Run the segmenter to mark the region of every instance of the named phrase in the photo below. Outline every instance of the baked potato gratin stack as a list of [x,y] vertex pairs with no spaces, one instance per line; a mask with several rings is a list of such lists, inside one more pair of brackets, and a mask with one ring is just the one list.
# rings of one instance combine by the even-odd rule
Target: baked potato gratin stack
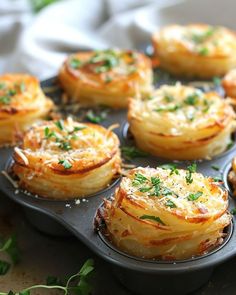
[[230,184],[233,191],[233,196],[236,197],[236,158],[235,156],[232,160],[232,168],[229,172],[228,176],[228,180]]
[[130,130],[134,137],[136,143],[139,148],[154,155],[177,160],[210,158],[223,152],[231,142],[231,134],[236,128],[235,115],[233,109],[226,100],[222,99],[218,94],[213,92],[205,93],[198,89],[191,87],[184,86],[178,83],[174,86],[163,86],[140,99],[131,99],[128,112],[128,119],[130,126]]
[[41,89],[39,82],[36,78],[25,74],[6,74],[1,76],[0,77],[0,145],[9,144],[15,144],[23,132],[35,122],[47,116],[53,107],[53,102],[45,96]]
[[214,76],[221,76],[226,74],[230,70],[236,67],[236,37],[235,33],[224,27],[215,27],[204,24],[192,24],[187,26],[175,25],[167,26],[157,32],[153,36],[152,41],[154,49],[154,54],[158,59],[162,68],[173,74],[183,76],[203,78],[211,78]]
[[229,71],[225,76],[222,81],[222,85],[225,91],[227,97],[228,95],[231,98],[236,99],[236,69],[232,69],[234,70]]
[[13,172],[19,179],[19,186],[38,196],[56,199],[69,199],[83,197],[97,192],[109,185],[112,179],[120,169],[120,162],[119,141],[116,135],[111,131],[101,126],[93,124],[75,122],[69,117],[67,120],[51,121],[33,127],[25,134],[21,148],[15,148],[13,156]]
[[122,179],[120,186],[116,191],[113,201],[105,200],[103,215],[108,236],[116,247],[125,252],[138,257],[162,259],[170,260],[191,258],[191,257],[204,254],[215,246],[222,243],[223,229],[230,224],[231,219],[230,215],[227,211],[228,205],[228,194],[211,178],[206,178],[201,174],[195,172],[196,168],[194,164],[186,170],[178,170],[174,165],[169,169],[155,168],[138,168],[131,170],[127,176]]
[[106,50],[102,51],[80,52],[69,57],[62,66],[59,73],[59,80],[63,88],[73,101],[76,101],[86,105],[104,105],[116,108],[123,108],[127,107],[128,101],[128,97],[137,95],[138,93],[148,91],[152,86],[152,69],[150,59],[143,54],[128,50]]

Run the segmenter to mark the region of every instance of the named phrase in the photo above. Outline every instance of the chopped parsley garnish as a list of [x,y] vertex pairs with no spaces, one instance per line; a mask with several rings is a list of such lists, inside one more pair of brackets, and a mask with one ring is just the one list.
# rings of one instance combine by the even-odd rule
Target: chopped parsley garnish
[[203,100],[203,104],[205,107],[203,109],[203,113],[209,112],[208,111],[213,102],[210,102],[206,99]]
[[64,128],[64,124],[62,120],[59,120],[53,123],[62,131]]
[[162,112],[164,111],[169,112],[173,112],[181,108],[182,107],[178,104],[170,106],[162,106],[154,110],[157,112]]
[[160,166],[161,168],[166,170],[168,169],[172,170],[170,171],[170,175],[177,174],[175,175],[179,175],[179,170],[178,172],[177,165],[175,164],[170,163],[172,164],[165,164]]
[[176,208],[177,207],[173,201],[169,200],[165,203],[165,206],[172,208]]
[[174,97],[173,96],[169,94],[165,94],[164,99],[166,102],[173,102],[174,101]]
[[19,85],[19,87],[22,94],[25,90],[26,88],[26,87],[24,82],[21,82]]
[[161,219],[161,218],[157,216],[147,215],[143,215],[139,217],[140,219],[145,220],[150,220],[154,221],[163,225],[165,225],[165,224]]
[[[63,280],[55,277],[48,277],[45,285],[41,284],[32,286],[20,291],[16,292],[11,291],[7,292],[1,292],[0,295],[31,295],[32,293],[37,294],[41,294],[40,289],[51,290],[57,290],[57,295],[61,290],[61,294],[68,294],[87,295],[92,294],[92,287],[90,283],[91,274],[94,269],[94,264],[92,259],[88,259],[77,273]],[[35,289],[38,289],[38,291],[34,292]]]
[[211,168],[217,171],[221,170],[219,169],[221,168],[217,165],[211,165]]
[[56,137],[56,135],[54,131],[50,131],[49,127],[45,127],[44,132],[45,138],[48,139],[52,137]]
[[0,82],[0,90],[5,88],[6,86],[6,84],[2,82]]
[[93,123],[97,123],[96,124],[103,122],[107,117],[107,115],[108,111],[106,110],[102,111],[99,115],[94,115],[96,114],[92,111],[94,110],[90,110],[90,112],[89,110],[86,116],[87,120],[88,120]]
[[70,169],[72,167],[71,163],[67,160],[66,159],[64,160],[59,160],[58,164],[64,165],[62,166],[66,169]]
[[106,72],[119,65],[119,61],[120,62],[118,54],[113,50],[106,50],[102,51],[97,51],[91,58],[88,63],[94,64],[98,63],[99,65],[93,70],[97,73],[102,73]]
[[130,66],[128,69],[128,74],[130,75],[136,72],[137,71],[137,67],[133,66]]
[[231,142],[227,145],[226,150],[228,150],[232,148],[234,144],[234,142],[233,141],[229,141]]
[[48,128],[50,127],[45,127],[44,132],[45,139],[55,138],[55,141],[57,145],[60,149],[65,150],[67,151],[72,149],[72,147],[70,141],[70,140],[74,140],[78,138],[78,136],[73,132],[81,130],[87,127],[75,127],[70,133],[69,131],[65,129],[63,121],[60,120],[54,123],[60,131],[65,130],[67,131],[67,135],[64,135],[62,138],[58,136],[58,134],[54,131],[52,131]]
[[193,42],[197,44],[203,43],[204,42],[213,35],[216,30],[216,27],[209,27],[205,32],[199,33],[195,33],[193,32],[190,37]]
[[213,176],[213,181],[216,182],[223,182],[222,178],[218,176],[214,177]]
[[203,47],[199,49],[198,50],[198,54],[202,56],[205,56],[209,54],[209,52],[208,48],[204,47]]
[[135,176],[132,182],[132,185],[137,186],[144,183],[148,180],[145,176],[140,173],[135,173]]
[[217,87],[221,86],[221,79],[220,78],[215,76],[216,77],[213,77],[212,81],[215,86]]
[[70,68],[71,66],[74,70],[75,69],[79,68],[82,64],[82,62],[78,59],[74,58],[70,60]]
[[137,148],[133,146],[122,146],[121,148],[122,156],[126,159],[128,160],[140,157],[144,157],[148,156],[148,153],[145,152],[140,150]]
[[185,104],[193,106],[197,104],[199,99],[199,94],[196,92],[188,96],[187,97],[184,101]]
[[111,76],[107,75],[105,78],[105,83],[109,83],[113,80]]
[[151,182],[153,186],[159,185],[161,181],[160,182],[160,178],[156,177],[151,177]]
[[177,197],[179,197],[176,193],[172,191],[168,188],[164,187],[162,187],[161,195],[162,194],[164,196],[173,195],[173,194]]
[[12,96],[14,96],[16,94],[16,90],[14,89],[10,89],[7,91],[7,95]]
[[236,215],[236,208],[234,208],[229,212],[233,215]]
[[6,104],[10,104],[11,100],[12,99],[8,96],[1,96],[0,99],[0,103],[8,105]]
[[70,142],[62,140],[58,140],[59,144],[59,148],[63,149],[61,150],[66,150],[67,151],[72,149]]
[[7,105],[11,103],[11,98],[15,95],[16,95],[17,92],[19,92],[19,85],[15,84],[14,87],[17,89],[12,89],[6,88],[6,84],[4,83],[0,83],[0,90],[2,90],[1,93],[2,91],[0,98],[0,104],[4,104]]
[[151,190],[152,188],[152,186],[148,187],[142,187],[138,190],[141,192],[147,192]]
[[189,202],[190,201],[196,201],[199,197],[203,195],[203,192],[198,191],[197,193],[193,193],[189,194],[187,198]]
[[163,196],[174,195],[177,197],[179,196],[174,192],[172,191],[168,188],[163,186],[161,182],[160,178],[154,176],[149,179],[140,173],[136,173],[132,183],[133,186],[141,186],[139,189],[139,191],[144,193],[148,192],[148,195],[154,197],[152,196],[158,197]]
[[81,127],[77,126],[75,128],[74,126],[73,132],[79,131],[87,128],[85,127],[87,126],[79,126]]
[[186,175],[185,177],[187,184],[191,184],[193,181],[192,174],[196,172],[197,165],[195,164],[197,163],[193,163],[193,164],[188,166],[187,169]]

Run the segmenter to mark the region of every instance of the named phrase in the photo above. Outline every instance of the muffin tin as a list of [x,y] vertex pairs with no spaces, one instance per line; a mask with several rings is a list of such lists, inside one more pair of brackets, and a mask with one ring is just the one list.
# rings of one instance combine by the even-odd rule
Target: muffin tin
[[[214,268],[219,264],[230,258],[236,254],[236,231],[234,227],[234,221],[226,230],[226,234],[223,244],[212,250],[211,252],[199,257],[181,261],[166,261],[146,260],[141,258],[133,257],[115,248],[106,238],[95,221],[95,217],[99,208],[102,208],[103,198],[110,198],[119,184],[119,179],[115,180],[108,188],[90,197],[78,200],[62,201],[49,200],[42,198],[33,196],[14,187],[2,173],[0,176],[0,188],[5,195],[17,202],[27,209],[27,215],[40,230],[50,232],[50,221],[54,220],[75,235],[93,251],[110,263],[114,273],[124,286],[130,290],[133,294],[156,294],[167,295],[172,294],[181,295],[188,294],[202,285],[207,282]],[[230,187],[227,183],[227,175],[230,169],[230,163],[236,152],[235,138],[233,146],[227,151],[211,160],[200,160],[196,161],[198,167],[197,171],[202,173],[207,176],[220,177],[224,180],[226,189],[231,193]],[[121,126],[114,131],[119,137],[122,145],[132,145],[133,141],[129,136],[125,110],[109,110],[106,120],[100,124],[106,127],[118,122]],[[135,166],[148,166],[155,167],[162,164],[172,162],[166,159],[150,156],[130,160]],[[61,97],[61,90],[53,87],[57,84],[56,77],[42,82],[42,86],[50,97],[59,105]],[[11,163],[12,148],[1,148],[0,169],[9,171]],[[190,161],[174,161],[179,168],[184,168],[190,164]],[[234,199],[229,197],[229,211],[236,206]],[[66,113],[71,113],[64,110],[70,107],[60,106],[59,109]],[[213,165],[221,167],[219,172],[212,168]],[[77,113],[79,119],[84,114],[83,110]],[[59,230],[58,234],[63,234],[60,228],[54,230]],[[159,79],[157,85],[163,84]],[[161,76],[162,72],[157,74]]]

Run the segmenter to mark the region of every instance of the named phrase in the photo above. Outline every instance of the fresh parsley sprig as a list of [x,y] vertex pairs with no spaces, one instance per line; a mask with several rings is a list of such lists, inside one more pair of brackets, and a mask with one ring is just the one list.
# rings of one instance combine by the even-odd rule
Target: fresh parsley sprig
[[50,284],[42,285],[35,285],[27,288],[21,291],[17,292],[10,291],[6,293],[7,292],[0,292],[0,295],[31,295],[31,291],[35,290],[36,289],[54,289],[62,292],[61,294],[67,295],[71,294],[71,290],[74,294],[83,295],[87,295],[91,294],[92,288],[90,283],[89,282],[90,275],[94,270],[94,264],[92,259],[90,259],[86,261],[82,267],[79,272],[74,275],[73,275],[62,285],[60,280],[54,277],[46,282]]
[[121,149],[122,154],[123,158],[125,158],[127,160],[136,159],[134,158],[144,157],[148,156],[148,153],[145,152],[140,150],[134,146],[122,146]]
[[196,163],[194,163],[190,165],[187,167],[186,177],[185,175],[186,182],[187,184],[191,184],[193,181],[192,174],[196,172],[197,167]]
[[108,110],[102,110],[100,114],[96,115],[93,110],[89,110],[86,116],[86,119],[91,122],[97,124],[101,123],[102,122],[107,118]]
[[[2,239],[2,241],[0,243],[0,252],[4,252],[8,254],[8,255],[11,259],[14,265],[15,264],[19,261],[19,251],[15,235],[11,235],[8,239]],[[11,264],[8,262],[4,260],[0,260],[0,275],[5,275],[8,271],[10,268]]]
[[171,164],[164,164],[160,166],[161,168],[166,170],[170,169],[170,175],[177,174],[175,175],[179,175],[179,172],[176,164],[169,163]]

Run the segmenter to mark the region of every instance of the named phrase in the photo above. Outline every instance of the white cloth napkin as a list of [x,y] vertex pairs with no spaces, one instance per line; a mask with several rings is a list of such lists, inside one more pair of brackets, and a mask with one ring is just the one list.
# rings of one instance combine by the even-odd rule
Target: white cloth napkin
[[119,1],[115,0],[68,0],[60,1],[45,8],[38,15],[33,15],[26,0],[0,0],[0,72],[28,72],[42,79],[55,75],[67,54],[84,49],[114,47],[127,48],[137,48],[141,45],[150,41],[151,34],[161,26],[172,23],[186,24],[196,22],[203,22],[215,25],[224,25],[236,30],[236,21],[235,17],[236,5],[236,0],[128,0]]

